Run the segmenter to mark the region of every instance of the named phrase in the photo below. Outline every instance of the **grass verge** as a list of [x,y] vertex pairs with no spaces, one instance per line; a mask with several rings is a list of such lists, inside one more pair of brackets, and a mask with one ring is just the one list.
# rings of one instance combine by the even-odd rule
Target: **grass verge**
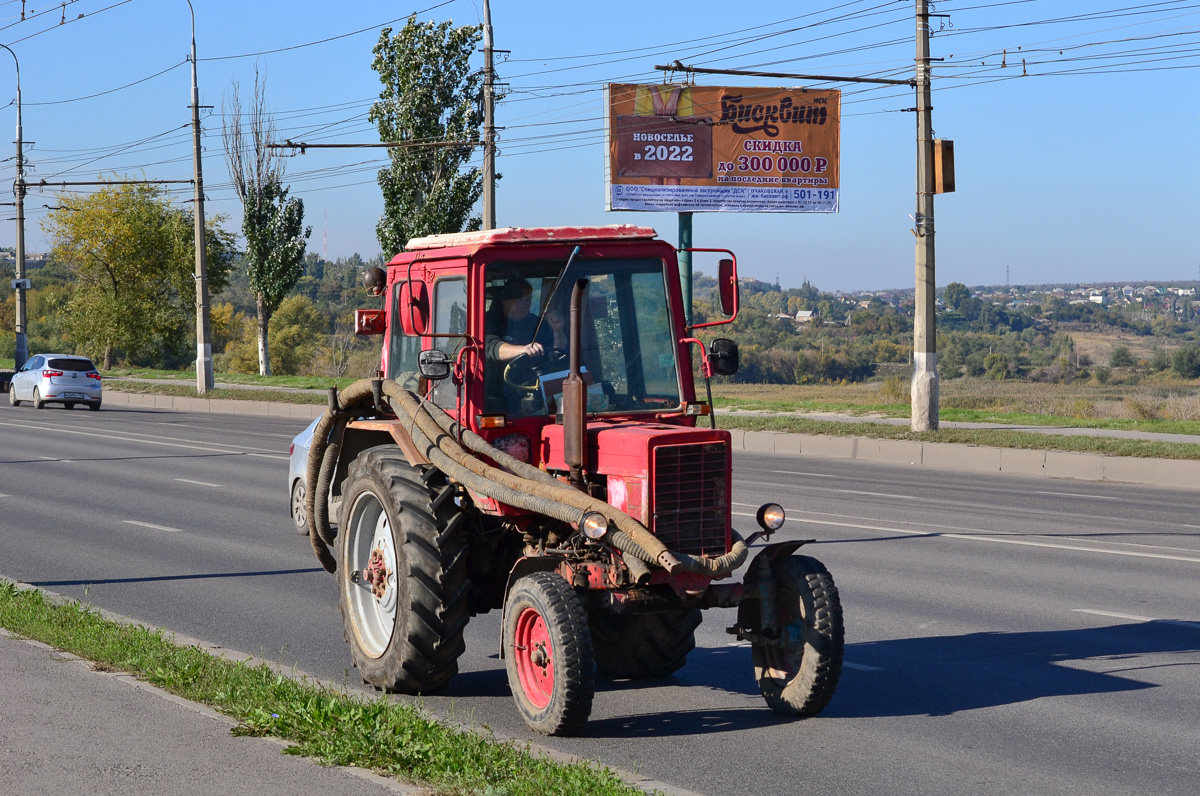
[[[338,378],[314,376],[260,376],[256,374],[214,373],[214,382],[270,387],[284,387],[306,389],[326,389],[331,386],[337,386],[340,390],[358,379],[350,377]],[[173,380],[195,384],[196,376],[195,370],[181,371],[141,368],[115,368],[104,373],[105,378],[119,377]]]
[[598,764],[562,764],[512,743],[500,743],[482,734],[454,729],[428,718],[413,706],[382,697],[360,697],[282,676],[265,664],[251,665],[227,661],[194,647],[181,647],[158,631],[108,620],[80,602],[52,603],[38,590],[19,589],[9,582],[0,582],[0,625],[16,634],[63,649],[94,662],[97,668],[123,670],[183,698],[209,705],[239,722],[234,734],[278,737],[293,743],[286,752],[312,757],[325,764],[354,765],[420,784],[446,796],[473,794],[505,796],[534,793],[629,796],[644,794]]
[[752,416],[719,414],[718,426],[722,428],[762,431],[774,431],[813,435],[848,436],[964,444],[991,447],[1095,453],[1110,456],[1124,456],[1146,458],[1191,460],[1200,459],[1200,444],[1179,443],[1108,437],[1058,435],[995,429],[944,429],[934,432],[915,433],[905,427],[881,423],[829,421],[777,416],[756,417]]
[[[203,397],[207,399],[223,399],[265,401],[280,403],[301,404],[327,404],[327,397],[323,394],[264,389],[217,388],[205,393]],[[126,381],[115,381],[105,382],[105,389],[124,393],[153,394],[195,398],[198,397],[194,385]]]

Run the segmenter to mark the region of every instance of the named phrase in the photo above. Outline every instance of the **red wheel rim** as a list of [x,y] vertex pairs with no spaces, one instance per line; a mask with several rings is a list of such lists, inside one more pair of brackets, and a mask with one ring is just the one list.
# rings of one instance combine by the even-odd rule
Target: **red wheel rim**
[[525,607],[516,620],[513,649],[519,681],[527,699],[537,708],[544,708],[549,704],[554,686],[554,653],[546,624],[541,614],[533,607]]

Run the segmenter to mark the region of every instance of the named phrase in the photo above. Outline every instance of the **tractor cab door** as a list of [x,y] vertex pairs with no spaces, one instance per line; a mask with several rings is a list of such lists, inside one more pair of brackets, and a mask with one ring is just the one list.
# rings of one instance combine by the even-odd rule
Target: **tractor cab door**
[[[441,349],[453,362],[464,344],[467,330],[467,290],[465,261],[451,260],[431,263],[413,262],[395,268],[389,295],[389,333],[385,375],[407,389],[420,392],[418,357],[422,350]],[[458,390],[452,379],[445,379],[434,384],[430,397],[435,404],[453,412],[456,408]]]

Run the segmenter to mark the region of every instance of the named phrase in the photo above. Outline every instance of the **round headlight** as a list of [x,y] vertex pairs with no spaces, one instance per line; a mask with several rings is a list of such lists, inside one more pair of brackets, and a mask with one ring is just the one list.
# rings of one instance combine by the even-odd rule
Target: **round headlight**
[[579,526],[588,538],[594,540],[599,540],[607,533],[608,527],[608,522],[605,516],[598,512],[589,512],[580,519]]
[[772,503],[767,503],[760,507],[757,513],[757,522],[765,531],[770,532],[776,531],[783,526],[786,518],[785,511],[780,505]]

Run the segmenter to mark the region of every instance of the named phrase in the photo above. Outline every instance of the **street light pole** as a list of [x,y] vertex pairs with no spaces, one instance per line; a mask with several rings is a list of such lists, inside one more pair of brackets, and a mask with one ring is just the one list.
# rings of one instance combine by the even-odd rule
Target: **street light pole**
[[197,394],[204,394],[213,388],[213,368],[208,295],[203,183],[199,95],[198,91],[194,9],[191,0],[186,0],[191,14],[191,100],[193,135],[193,151],[195,198],[195,271],[194,276],[196,292],[196,367],[197,373],[196,382]]
[[14,368],[20,368],[28,358],[27,316],[24,281],[25,274],[24,223],[24,205],[25,189],[23,162],[23,141],[22,110],[19,65],[16,55],[8,46],[0,44],[6,50],[12,54],[16,65],[17,81],[16,103],[17,107],[16,138],[16,181],[14,187],[16,198],[16,222],[15,289],[15,347]]

